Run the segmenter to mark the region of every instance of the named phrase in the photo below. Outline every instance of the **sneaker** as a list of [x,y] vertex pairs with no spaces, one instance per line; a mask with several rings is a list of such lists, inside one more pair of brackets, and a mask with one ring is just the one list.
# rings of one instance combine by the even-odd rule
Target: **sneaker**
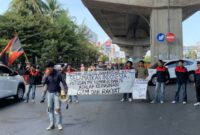
[[119,101],[124,102],[126,100],[123,98]]
[[172,104],[176,104],[177,103],[174,99],[174,101],[172,101]]
[[69,104],[67,102],[66,109],[66,111],[69,107]]
[[186,104],[188,103],[185,101],[183,101],[184,106]]
[[160,104],[164,104],[164,101],[160,101]]
[[149,103],[154,104],[157,102],[154,100]]
[[200,106],[200,102],[198,102],[193,105],[195,106]]
[[61,124],[58,124],[58,130],[62,130],[63,128]]
[[68,103],[72,103],[72,100],[70,99],[69,98]]
[[44,99],[43,98],[40,102],[40,103],[44,103]]
[[76,100],[75,103],[79,103],[79,100]]
[[54,129],[54,125],[51,124],[45,129],[49,131],[50,130]]
[[131,102],[133,101],[132,98],[129,98],[128,101]]
[[35,103],[35,100],[32,100],[32,103]]
[[24,103],[28,103],[28,100],[24,100]]

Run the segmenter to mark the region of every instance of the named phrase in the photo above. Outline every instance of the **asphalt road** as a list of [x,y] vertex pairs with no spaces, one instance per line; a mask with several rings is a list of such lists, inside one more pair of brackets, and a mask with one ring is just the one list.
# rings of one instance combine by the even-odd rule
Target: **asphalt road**
[[[193,103],[195,102],[195,92],[193,86],[191,85],[188,86],[188,96],[189,102],[187,105],[177,104],[171,104],[174,94],[175,89],[175,85],[168,85],[166,89],[166,97],[167,103],[162,105],[160,104],[151,104],[138,101],[131,103],[126,102],[120,103],[121,95],[99,96],[84,96],[80,97],[80,104],[74,104],[76,103],[71,104],[69,110],[65,110],[63,104],[63,125],[64,129],[63,131],[59,131],[56,129],[52,131],[46,131],[46,127],[47,127],[49,123],[46,110],[46,103],[42,104],[39,103],[39,99],[41,92],[41,88],[38,88],[37,93],[36,103],[29,103],[17,102],[12,99],[8,99],[0,100],[0,135],[69,135],[125,135],[123,134],[132,135],[199,135],[200,129],[200,107],[193,107]],[[154,87],[150,87],[151,96],[152,95]]]

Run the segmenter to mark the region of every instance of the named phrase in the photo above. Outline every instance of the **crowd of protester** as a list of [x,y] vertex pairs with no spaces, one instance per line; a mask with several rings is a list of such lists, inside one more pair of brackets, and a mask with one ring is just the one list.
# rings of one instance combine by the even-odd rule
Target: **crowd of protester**
[[[82,63],[79,68],[73,68],[71,64],[61,64],[59,69],[55,70],[55,64],[51,62],[48,63],[44,71],[40,71],[39,67],[31,64],[27,64],[25,68],[21,67],[18,71],[19,74],[28,76],[28,81],[29,87],[26,93],[25,100],[24,102],[28,103],[30,98],[30,92],[31,94],[31,98],[32,102],[35,102],[35,94],[39,78],[43,76],[41,80],[44,87],[41,98],[40,103],[44,103],[47,95],[48,112],[50,121],[50,125],[47,127],[47,131],[53,129],[55,124],[54,121],[54,109],[57,121],[58,129],[62,130],[62,126],[61,121],[62,121],[61,112],[61,103],[59,99],[59,96],[61,92],[60,82],[61,84],[62,82],[64,91],[67,93],[68,89],[66,82],[66,75],[75,72],[97,71],[116,70],[130,70],[135,69],[135,78],[142,79],[146,79],[149,75],[148,70],[145,66],[145,62],[142,60],[135,64],[133,63],[133,59],[130,58],[125,64],[119,63],[121,64],[117,64],[109,63],[105,64],[101,61],[97,64],[93,64],[87,67]],[[166,84],[168,84],[170,80],[170,76],[167,67],[164,66],[164,62],[162,60],[158,60],[157,64],[156,73],[157,80],[152,101],[148,89],[147,90],[147,100],[152,104],[159,103],[164,104],[166,100],[165,99],[165,90]],[[183,104],[187,104],[187,92],[188,72],[186,67],[184,67],[184,61],[180,59],[178,65],[175,70],[177,86],[172,103],[175,104],[180,102],[180,92],[182,92],[183,96],[181,101]],[[197,62],[197,68],[195,72],[195,80],[194,84],[196,89],[196,95],[197,101],[193,106],[200,106],[200,62]],[[133,98],[132,97],[132,93],[124,93],[121,102],[126,102],[124,101],[132,102]],[[74,101],[75,103],[79,103],[78,95],[73,96],[69,96],[67,103],[71,103]],[[68,108],[68,104],[67,105],[66,109]]]

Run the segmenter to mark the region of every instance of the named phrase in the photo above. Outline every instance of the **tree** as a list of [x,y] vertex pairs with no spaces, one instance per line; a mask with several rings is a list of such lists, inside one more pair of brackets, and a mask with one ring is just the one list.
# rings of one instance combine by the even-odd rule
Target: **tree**
[[101,55],[99,59],[100,61],[105,62],[109,60],[109,57],[105,55]]
[[197,55],[196,51],[189,51],[186,55],[187,58],[193,59],[197,59]]
[[46,14],[50,17],[52,24],[54,22],[57,17],[58,19],[58,17],[62,12],[66,12],[63,10],[62,10],[61,6],[58,2],[57,0],[46,0]]
[[144,59],[144,61],[147,63],[151,63],[151,56],[147,55],[149,56],[145,56]]
[[[52,21],[47,14],[41,14],[41,12],[35,10],[31,10],[26,7],[23,9],[18,11],[14,3],[18,0],[13,0],[11,8],[8,12],[1,16],[0,17],[0,44],[1,49],[5,47],[9,40],[13,37],[13,33],[17,33],[24,49],[29,59],[34,63],[36,58],[43,63],[42,61],[51,60],[56,62],[79,63],[81,62],[86,63],[92,63],[98,59],[99,55],[98,48],[90,43],[87,38],[87,28],[83,25],[79,26],[74,23],[70,17],[67,11],[60,9],[56,6],[59,9],[55,11],[62,11],[58,14],[52,15],[54,19],[52,23]],[[22,1],[21,5],[25,4],[29,5],[29,3],[31,7],[36,7],[36,5],[30,3],[34,1],[29,0],[25,1],[21,0]],[[41,9],[42,12],[45,8],[41,6],[43,4],[37,4],[40,1],[36,0],[39,1],[35,4],[40,5],[40,8],[32,8],[35,9]]]
[[46,9],[46,4],[41,0],[12,0],[10,8],[10,10],[21,15],[39,14],[43,14],[44,13],[44,9]]

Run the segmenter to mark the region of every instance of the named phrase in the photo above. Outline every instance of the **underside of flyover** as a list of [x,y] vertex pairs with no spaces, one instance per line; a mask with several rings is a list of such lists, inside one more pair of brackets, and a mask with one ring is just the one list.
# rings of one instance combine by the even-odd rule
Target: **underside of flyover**
[[[134,58],[136,60],[143,58],[147,51],[151,49],[152,62],[154,62],[158,59],[165,59],[182,58],[183,56],[182,25],[182,21],[186,19],[200,9],[200,0],[82,0],[85,5],[89,10],[97,21],[112,40],[116,44],[120,46],[121,50],[125,52],[126,56]],[[176,34],[176,42],[168,44],[167,42],[161,43],[157,41],[156,36],[159,33],[165,33],[170,32]]]

